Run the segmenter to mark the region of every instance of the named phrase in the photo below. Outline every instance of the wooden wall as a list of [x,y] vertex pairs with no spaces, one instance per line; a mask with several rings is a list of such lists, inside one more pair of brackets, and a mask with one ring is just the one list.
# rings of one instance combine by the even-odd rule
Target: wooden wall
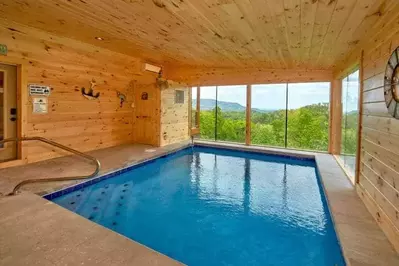
[[[17,25],[11,25],[6,21],[0,20],[0,43],[8,45],[8,56],[0,56],[0,61],[23,63],[24,69],[23,74],[27,83],[36,83],[50,86],[52,90],[49,98],[49,109],[47,114],[32,114],[32,99],[27,96],[27,87],[22,87],[22,95],[26,96],[27,101],[23,103],[24,115],[22,123],[22,136],[42,136],[83,151],[104,148],[133,141],[134,111],[132,107],[135,89],[155,82],[156,75],[142,72],[142,62],[138,59],[113,52],[66,38],[59,37],[30,28]],[[27,143],[22,146],[23,159],[27,162],[33,162],[67,154],[42,144],[34,143]],[[97,82],[94,92],[100,92],[100,97],[95,100],[89,100],[82,96],[80,91],[82,87],[89,88],[92,80]],[[121,108],[116,90],[121,92],[127,96],[127,100]]]
[[229,85],[252,84],[280,83],[289,82],[306,82],[327,81],[331,81],[333,76],[333,72],[329,70],[308,70],[294,69],[296,70],[249,68],[202,68],[180,67],[166,66],[166,74],[167,78],[178,82],[183,82],[191,86]]
[[[363,101],[362,104],[363,112],[361,129],[362,131],[360,143],[361,143],[359,180],[356,188],[367,207],[381,227],[396,249],[399,253],[399,120],[395,119],[388,113],[384,99],[384,95],[383,88],[376,88],[384,84],[384,76],[385,68],[392,51],[399,46],[399,17],[396,13],[397,18],[388,23],[377,33],[369,38],[369,42],[365,43],[363,47],[364,54],[361,72]],[[347,66],[336,70],[336,74],[347,73],[356,60],[347,60]],[[348,58],[359,58],[361,51],[357,51],[357,54],[348,56]]]
[[[189,137],[189,89],[186,85],[173,82],[169,80],[169,88],[161,90],[161,138],[160,142],[161,146],[187,140]],[[184,91],[184,104],[175,103],[175,91],[177,90]]]

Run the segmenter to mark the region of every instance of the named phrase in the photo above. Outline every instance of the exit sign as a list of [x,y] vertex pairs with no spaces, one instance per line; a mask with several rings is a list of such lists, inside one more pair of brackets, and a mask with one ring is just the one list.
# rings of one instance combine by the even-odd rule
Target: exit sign
[[0,55],[7,55],[7,50],[8,52],[7,47],[8,46],[1,44],[0,44]]

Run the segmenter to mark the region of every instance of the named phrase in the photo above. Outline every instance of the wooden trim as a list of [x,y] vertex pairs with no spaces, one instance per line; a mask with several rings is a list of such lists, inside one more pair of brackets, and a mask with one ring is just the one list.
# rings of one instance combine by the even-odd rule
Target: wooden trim
[[197,90],[197,95],[196,112],[196,126],[199,130],[200,128],[200,88],[198,85]]
[[[0,62],[4,64],[12,65],[16,66],[17,70],[17,92],[16,90],[17,96],[17,136],[18,138],[22,137],[26,135],[27,115],[27,110],[28,96],[29,98],[27,87],[27,76],[26,72],[25,61],[19,59],[11,58],[3,56],[0,56]],[[14,160],[7,162],[7,165],[13,165],[13,162],[15,162],[15,165],[20,165],[22,160],[23,163],[27,163],[27,159],[24,156],[22,146],[24,145],[21,143],[17,143],[17,156],[16,160]],[[6,163],[1,163],[4,165]]]
[[189,135],[191,135],[190,132],[192,131],[190,131],[192,127],[192,87],[189,87],[188,92],[188,129]]
[[311,70],[297,69],[293,71],[290,69],[270,69],[248,68],[220,68],[198,67],[191,68],[169,65],[166,77],[171,80],[182,82],[191,86],[214,86],[229,85],[260,84],[293,83],[291,82],[322,82],[331,81],[333,77],[333,72],[330,70]]
[[334,71],[333,75],[334,79],[337,79],[341,80],[346,77],[360,68],[360,60],[358,57],[355,62],[348,66],[344,69],[340,71]]
[[342,131],[341,127],[342,115],[342,80],[335,79],[331,82],[330,95],[330,117],[329,122],[330,120],[329,131],[329,145],[328,152],[331,154],[340,154],[341,148]]
[[361,152],[361,144],[362,134],[363,112],[363,107],[364,75],[364,50],[362,50],[361,53],[360,61],[359,74],[359,95],[358,104],[359,108],[358,125],[357,145],[356,158],[356,163],[355,180],[355,184],[358,184],[360,180],[360,174]]
[[[18,119],[17,128],[17,137],[24,137],[26,128],[27,122],[28,111],[26,103],[28,102],[28,96],[29,98],[27,87],[27,81],[26,68],[24,64],[18,64],[17,67],[17,121]],[[17,150],[17,159],[26,161],[26,159],[23,155],[22,143],[18,143]]]
[[246,98],[246,145],[250,145],[251,143],[251,97],[252,95],[251,90],[252,86],[251,85],[247,85]]
[[190,132],[191,136],[197,135],[200,134],[200,129],[198,128],[192,128]]
[[21,166],[25,164],[25,161],[24,160],[16,159],[18,160],[14,160],[3,162],[0,163],[0,169],[8,168],[10,167]]
[[159,136],[157,139],[156,146],[161,148],[163,136],[162,127],[162,90],[160,86],[156,86],[155,93],[157,98],[157,102],[156,106],[158,107],[159,111],[158,115],[156,117],[156,123],[158,128]]

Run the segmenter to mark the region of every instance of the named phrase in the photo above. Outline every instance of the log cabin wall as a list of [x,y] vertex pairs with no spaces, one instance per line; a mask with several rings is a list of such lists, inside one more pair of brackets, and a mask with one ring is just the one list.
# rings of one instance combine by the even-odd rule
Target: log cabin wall
[[182,67],[167,66],[165,72],[168,79],[188,84],[190,86],[201,86],[224,85],[258,84],[260,84],[294,82],[307,82],[330,81],[332,80],[333,74],[332,70],[321,70],[285,69],[274,69],[252,68],[204,68]]
[[[384,99],[384,89],[379,87],[384,84],[384,76],[386,65],[391,54],[399,45],[399,16],[397,12],[392,15],[391,21],[380,27],[378,32],[373,35],[347,58],[336,70],[335,76],[341,78],[353,69],[353,66],[362,61],[360,65],[361,81],[361,92],[363,96],[362,107],[363,111],[361,129],[360,150],[360,167],[356,187],[360,196],[367,207],[398,252],[399,252],[399,121],[389,114]],[[360,60],[361,50],[363,50],[363,60]]]
[[[143,73],[141,60],[66,38],[59,37],[27,27],[14,24],[10,25],[5,21],[0,21],[0,43],[8,45],[8,56],[0,56],[0,61],[23,63],[24,75],[27,84],[33,83],[51,86],[51,93],[48,99],[48,114],[32,114],[32,98],[27,96],[27,87],[22,86],[22,95],[26,95],[26,101],[21,103],[25,112],[22,118],[22,136],[39,136],[51,139],[81,151],[88,151],[133,142],[134,112],[133,107],[134,91],[148,83],[154,87],[156,74]],[[22,148],[23,161],[28,163],[52,158],[68,154],[40,143],[23,143]],[[82,96],[81,91],[82,86],[88,90],[93,79],[96,83],[94,93],[100,92],[99,99],[89,100]],[[121,105],[116,91],[123,93],[126,97],[126,101]]]
[[[189,105],[190,101],[189,96],[189,89],[186,85],[170,81],[169,82],[169,87],[161,90],[161,136],[160,145],[162,146],[187,140],[189,139]],[[176,103],[176,91],[182,91],[184,94],[184,103]]]

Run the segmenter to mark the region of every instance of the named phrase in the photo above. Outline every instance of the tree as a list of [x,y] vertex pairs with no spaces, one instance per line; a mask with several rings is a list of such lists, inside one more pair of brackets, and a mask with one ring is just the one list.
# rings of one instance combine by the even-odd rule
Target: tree
[[[329,103],[321,103],[290,110],[288,112],[288,124],[287,133],[288,147],[303,149],[327,151],[328,145],[329,109]],[[205,110],[200,112],[200,128],[201,138],[215,140],[215,132],[217,132],[216,140],[245,143],[246,119],[246,115],[244,111],[224,111],[218,107],[211,110]],[[285,147],[285,134],[286,110],[278,110],[270,112],[262,112],[253,110],[251,120],[251,140],[253,144]],[[348,138],[352,144],[352,138],[356,138],[355,131],[348,134]],[[352,146],[348,145],[348,149],[353,150]]]

